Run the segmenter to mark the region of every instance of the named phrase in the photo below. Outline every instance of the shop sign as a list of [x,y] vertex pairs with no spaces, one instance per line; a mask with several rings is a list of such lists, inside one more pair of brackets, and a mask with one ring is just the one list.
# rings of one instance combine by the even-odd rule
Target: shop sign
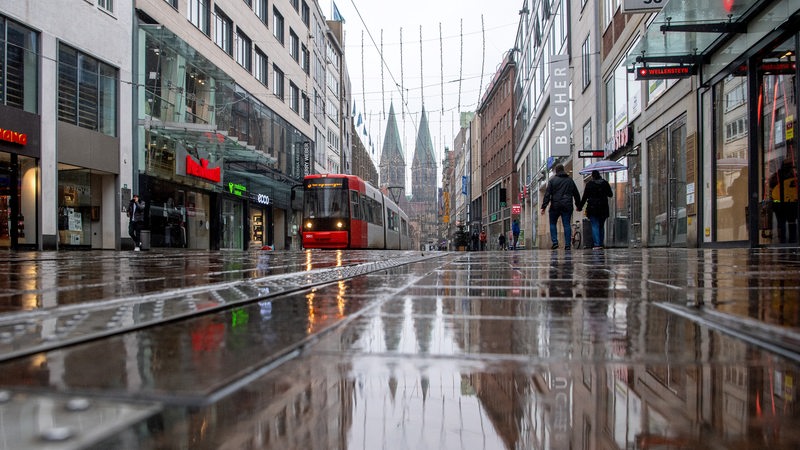
[[622,11],[627,13],[638,12],[658,12],[668,0],[622,0]]
[[683,78],[687,78],[693,75],[695,71],[693,66],[663,66],[661,67],[642,67],[636,70],[636,79],[641,80],[677,79]]
[[270,203],[270,198],[268,195],[262,194],[259,193],[254,196],[255,201],[259,204],[265,205],[269,205]]
[[615,131],[614,134],[613,139],[606,144],[607,150],[606,155],[609,155],[620,149],[628,146],[632,141],[633,135],[633,131],[631,126],[627,126],[623,128]]
[[304,141],[303,146],[303,166],[304,170],[303,175],[307,175],[312,173],[311,166],[311,149],[309,141]]
[[209,168],[209,162],[207,159],[201,158],[198,164],[190,155],[186,155],[186,174],[218,183],[221,181],[221,167]]
[[512,214],[517,215],[519,215],[521,212],[521,205],[519,204],[512,204]]
[[558,55],[552,57],[550,68],[551,89],[550,98],[550,102],[552,106],[551,127],[551,154],[554,156],[569,156],[571,153],[570,143],[571,127],[569,114],[570,102],[569,98],[570,94],[569,89],[570,78],[569,73],[569,60],[567,55]]
[[246,186],[243,185],[238,183],[229,182],[228,184],[229,192],[234,195],[239,197],[243,196],[246,191],[247,191]]
[[27,145],[27,141],[28,139],[27,134],[15,131],[0,128],[0,140],[6,141],[12,143],[22,145]]

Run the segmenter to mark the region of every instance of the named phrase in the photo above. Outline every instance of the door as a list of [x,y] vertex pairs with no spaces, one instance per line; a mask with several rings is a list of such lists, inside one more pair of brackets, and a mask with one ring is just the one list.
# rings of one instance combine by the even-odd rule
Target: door
[[681,118],[648,140],[648,159],[649,181],[648,192],[649,210],[648,215],[649,237],[649,246],[685,246],[687,241],[686,186],[686,125],[685,118]]
[[243,207],[241,202],[227,199],[223,199],[222,204],[222,214],[221,218],[222,232],[222,249],[243,249]]

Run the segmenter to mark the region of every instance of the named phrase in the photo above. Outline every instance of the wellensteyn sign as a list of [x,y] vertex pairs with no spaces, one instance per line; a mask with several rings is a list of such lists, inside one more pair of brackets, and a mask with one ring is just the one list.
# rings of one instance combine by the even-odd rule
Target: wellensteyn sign
[[656,12],[662,9],[665,3],[666,4],[668,0],[622,0],[622,11],[627,13],[634,12]]
[[553,55],[551,59],[550,70],[551,88],[550,101],[552,109],[551,122],[551,156],[569,156],[571,152],[570,144],[571,126],[569,95],[569,59],[568,55]]

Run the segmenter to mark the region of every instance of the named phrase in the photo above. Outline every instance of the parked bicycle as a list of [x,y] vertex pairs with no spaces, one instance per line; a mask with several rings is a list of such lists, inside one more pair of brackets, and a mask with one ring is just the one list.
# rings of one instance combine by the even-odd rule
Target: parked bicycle
[[582,224],[580,219],[577,219],[572,226],[572,234],[571,239],[572,247],[576,249],[580,249],[582,242],[582,234],[581,230]]

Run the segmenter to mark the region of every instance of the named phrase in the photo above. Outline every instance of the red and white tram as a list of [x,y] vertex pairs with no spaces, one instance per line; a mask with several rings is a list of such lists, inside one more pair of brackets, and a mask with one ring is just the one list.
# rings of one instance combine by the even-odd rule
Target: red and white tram
[[304,180],[304,216],[302,230],[302,241],[304,248],[343,249],[409,249],[411,245],[408,217],[394,202],[373,186],[356,176],[343,174],[316,174],[306,176]]

